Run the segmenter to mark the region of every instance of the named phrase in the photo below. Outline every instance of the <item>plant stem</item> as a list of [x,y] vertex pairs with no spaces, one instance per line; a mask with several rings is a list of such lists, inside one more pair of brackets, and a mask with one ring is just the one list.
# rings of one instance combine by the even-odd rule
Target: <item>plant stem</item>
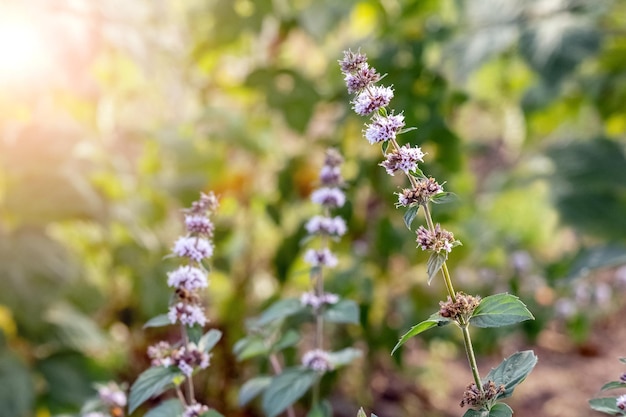
[[473,376],[475,382],[477,387],[482,394],[484,392],[481,381],[480,375],[478,369],[476,360],[470,335],[469,327],[469,323],[466,322],[464,318],[462,318],[461,329],[463,334],[464,344],[468,360]]

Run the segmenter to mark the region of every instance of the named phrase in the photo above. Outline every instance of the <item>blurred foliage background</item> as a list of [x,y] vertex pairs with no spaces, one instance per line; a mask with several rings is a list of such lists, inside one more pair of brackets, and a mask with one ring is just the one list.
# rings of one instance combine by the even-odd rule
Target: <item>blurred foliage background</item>
[[[363,363],[338,377],[345,381],[332,393],[337,415],[354,415],[358,405],[391,410],[385,415],[447,415],[441,399],[446,389],[432,387],[435,370],[458,341],[455,333],[434,331],[393,357],[388,356],[399,335],[437,309],[444,290],[438,281],[427,287],[425,260],[394,206],[394,192],[404,184],[377,166],[381,151],[361,138],[364,120],[352,114],[337,62],[345,48],[362,49],[396,92],[391,107],[404,113],[408,125],[419,128],[400,139],[422,146],[428,153],[425,169],[459,197],[454,204],[434,207],[434,216],[463,242],[450,259],[458,289],[484,294],[511,290],[525,301],[538,320],[507,332],[484,331],[475,338],[481,355],[496,354],[509,339],[523,346],[547,345],[545,335],[557,333],[582,349],[594,324],[618,309],[626,283],[626,106],[626,2],[603,0],[383,0],[185,0],[122,1],[14,0],[0,5],[0,417],[45,416],[75,412],[93,392],[92,382],[112,379],[131,383],[146,366],[145,347],[167,335],[141,325],[167,308],[166,272],[176,265],[164,257],[182,229],[180,212],[203,191],[215,190],[223,202],[217,218],[216,255],[208,299],[211,324],[226,334],[207,374],[198,384],[199,397],[228,416],[260,415],[257,407],[236,408],[236,392],[245,379],[257,373],[257,364],[236,364],[230,348],[244,333],[244,322],[278,297],[299,294],[308,284],[299,243],[304,235],[303,224],[316,209],[308,200],[327,146],[337,147],[345,157],[348,203],[341,213],[349,222],[349,234],[336,249],[341,255],[340,267],[329,279],[328,288],[360,303],[362,327],[338,330],[336,341],[365,350]],[[429,360],[416,360],[410,351],[434,351]]]

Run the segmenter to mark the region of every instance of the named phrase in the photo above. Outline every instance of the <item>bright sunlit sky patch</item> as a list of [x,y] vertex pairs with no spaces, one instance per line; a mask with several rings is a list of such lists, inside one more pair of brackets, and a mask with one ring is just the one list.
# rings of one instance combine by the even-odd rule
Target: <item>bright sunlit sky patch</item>
[[28,79],[41,74],[45,69],[49,51],[46,47],[44,36],[34,17],[25,10],[15,6],[10,7],[0,4],[0,82],[10,82]]

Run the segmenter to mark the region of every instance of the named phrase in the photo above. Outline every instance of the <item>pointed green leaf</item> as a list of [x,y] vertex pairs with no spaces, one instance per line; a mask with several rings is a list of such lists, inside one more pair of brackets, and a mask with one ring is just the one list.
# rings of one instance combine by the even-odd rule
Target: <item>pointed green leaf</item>
[[441,192],[435,195],[429,200],[436,204],[443,204],[451,202],[457,201],[458,199],[457,195],[451,192]]
[[313,370],[302,368],[292,368],[286,369],[280,374],[274,377],[267,389],[263,392],[262,407],[264,413],[269,417],[275,417],[281,413],[303,396],[314,383],[319,375]]
[[141,373],[130,389],[129,402],[129,414],[131,414],[142,404],[149,399],[162,393],[173,386],[174,379],[183,374],[175,367],[152,367]]
[[357,303],[352,300],[341,300],[335,304],[330,305],[324,310],[323,315],[327,322],[356,324],[359,324],[359,309]]
[[440,316],[437,312],[436,314],[431,315],[428,320],[423,321],[416,325],[411,328],[408,332],[403,335],[393,349],[391,355],[408,340],[413,337],[431,328],[437,326],[443,326],[451,322],[451,319]]
[[496,386],[505,385],[505,392],[498,398],[506,398],[512,395],[514,388],[522,382],[533,369],[537,362],[537,357],[532,350],[517,352],[512,355],[501,362],[497,367],[492,369],[483,381],[493,381]]
[[170,399],[163,402],[154,408],[153,408],[146,413],[143,417],[167,417],[178,416],[182,414],[184,410],[179,399]]
[[406,133],[412,131],[417,130],[417,127],[410,127],[402,129],[398,132],[398,135]]
[[187,334],[190,342],[194,343],[197,345],[202,337],[204,333],[204,331],[203,327],[198,325],[195,325],[191,327],[186,327],[187,331]]
[[417,215],[420,206],[419,205],[409,206],[408,208],[403,216],[406,227],[410,230],[411,230],[411,225]]
[[350,363],[355,359],[361,356],[362,352],[358,349],[349,347],[338,351],[329,353],[329,360],[335,369],[346,365]]
[[474,311],[470,319],[470,323],[475,326],[483,328],[494,327],[501,327],[517,323],[534,318],[523,302],[520,301],[518,297],[505,293],[485,297]]
[[513,411],[507,404],[503,403],[496,403],[489,411],[488,417],[512,417],[513,413]]
[[216,329],[211,329],[200,338],[198,345],[201,350],[205,352],[208,352],[218,343],[222,336],[222,332]]
[[623,358],[619,358],[619,361],[625,364],[626,364],[626,358],[622,357]]
[[382,143],[382,147],[381,147],[383,155],[386,155],[389,145],[390,142],[389,141],[385,141]]
[[240,407],[244,406],[266,389],[272,381],[272,377],[268,376],[259,376],[251,379],[245,382],[241,387],[238,397],[238,403]]
[[443,251],[438,253],[436,252],[432,252],[427,262],[428,284],[430,285],[434,277],[438,272],[447,259],[447,252]]
[[282,299],[274,303],[263,312],[256,323],[259,326],[264,326],[276,320],[283,319],[303,311],[303,306],[299,299],[292,298],[288,299]]
[[418,167],[416,167],[413,169],[414,170],[409,172],[411,176],[421,180],[421,179],[425,179],[426,177],[422,170]]
[[169,319],[167,314],[162,314],[152,318],[145,323],[143,327],[144,328],[157,327],[161,327],[165,326],[172,325],[171,321]]
[[616,403],[617,397],[604,397],[602,398],[595,398],[588,401],[590,407],[594,410],[612,415],[621,415],[622,411],[618,408]]
[[617,381],[612,381],[602,386],[601,391],[609,390],[613,389],[622,388],[626,388],[626,384],[625,382]]

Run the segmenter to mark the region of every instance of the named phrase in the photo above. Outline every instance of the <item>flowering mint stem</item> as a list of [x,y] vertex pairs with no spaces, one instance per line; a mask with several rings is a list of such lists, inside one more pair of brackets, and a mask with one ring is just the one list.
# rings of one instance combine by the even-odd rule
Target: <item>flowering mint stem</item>
[[482,394],[484,392],[474,352],[469,329],[469,323],[463,319],[463,324],[462,322],[461,328],[463,336],[466,353],[468,360],[472,373],[476,385]]

